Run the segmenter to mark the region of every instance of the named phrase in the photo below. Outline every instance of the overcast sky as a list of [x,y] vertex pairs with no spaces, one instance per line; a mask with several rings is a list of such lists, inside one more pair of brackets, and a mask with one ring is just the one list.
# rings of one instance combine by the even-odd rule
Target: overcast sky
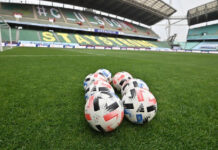
[[[209,2],[214,1],[212,0],[172,0],[172,6],[178,11],[172,16],[185,16],[187,15],[187,11],[192,8],[196,7]],[[187,25],[187,21],[183,21],[179,23],[175,26],[172,26],[171,36],[172,35],[176,33],[177,33],[177,36],[176,41],[186,41],[186,37],[188,32],[189,27]],[[162,26],[168,23],[166,22],[168,21],[161,21],[161,22],[153,26],[152,25],[152,29],[162,38],[159,40],[165,40],[167,39],[167,35],[166,26]],[[165,2],[169,4],[169,0],[162,0]],[[175,20],[171,21],[173,22],[177,21]],[[205,24],[201,24],[201,26],[206,24],[204,23]]]

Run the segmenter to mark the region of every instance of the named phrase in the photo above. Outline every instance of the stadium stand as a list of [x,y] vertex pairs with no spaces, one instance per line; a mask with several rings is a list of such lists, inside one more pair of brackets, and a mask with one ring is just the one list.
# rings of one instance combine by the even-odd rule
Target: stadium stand
[[[109,0],[111,1],[101,0],[62,0],[61,2],[73,5],[77,6],[81,6],[89,9],[93,9],[98,10],[109,13],[136,21],[140,22],[149,26],[155,24],[164,19],[169,17],[176,12],[176,10],[162,0]],[[59,0],[50,0],[53,2],[60,2]]]
[[182,49],[186,50],[201,51],[217,51],[218,49],[218,42],[186,42],[188,43],[184,42],[180,42],[178,43]]
[[190,29],[188,34],[188,38],[186,39],[191,40],[212,40],[216,39],[214,40],[218,39],[218,24],[214,24],[216,25],[210,25],[198,28]]
[[[213,25],[208,25],[196,28],[190,28],[187,37],[187,43],[183,44],[180,43],[181,47],[185,47],[183,48],[187,50],[200,51],[217,51],[218,49],[218,24],[211,24]],[[187,14],[188,22],[189,26],[194,25],[202,23],[205,23],[209,21],[213,21],[217,19],[218,19],[218,14],[217,16],[218,10],[218,4],[217,0],[215,0],[213,1],[208,3],[189,10]]]
[[[4,42],[10,41],[9,32],[9,30],[7,29],[3,29],[1,30],[2,36],[2,41],[6,41]],[[11,33],[12,35],[12,41],[16,41],[16,31],[14,30],[13,29]]]
[[204,50],[213,51],[218,49],[218,24],[213,24],[215,25],[210,25],[197,28],[190,29],[188,33],[187,40],[188,41],[184,49],[195,50],[201,50],[206,51]]
[[[82,34],[72,33],[52,32],[45,31],[31,30],[24,29],[20,30],[16,29],[12,29],[13,37],[13,42],[24,43],[34,43],[39,44],[43,42],[61,43],[63,44],[70,43],[76,45],[82,45],[103,46],[124,47],[148,47],[146,48],[156,47],[169,48],[169,45],[165,42],[148,41],[144,40],[126,38],[122,38],[99,36]],[[7,41],[9,37],[7,36],[3,36],[4,40]],[[4,35],[8,35],[7,30],[3,30]],[[15,37],[19,37],[16,40]]]
[[[12,39],[13,43],[17,43],[21,46],[31,46],[32,44],[40,46],[58,45],[74,47],[77,46],[98,46],[103,48],[108,47],[131,48],[162,49],[170,49],[169,43],[165,42],[159,42],[157,41],[159,37],[156,33],[149,28],[126,20],[118,19],[115,17],[108,16],[97,13],[93,10],[76,9],[72,9],[56,7],[46,5],[36,5],[24,4],[22,5],[14,3],[0,3],[0,15],[5,18],[3,19],[12,26]],[[160,4],[164,6],[169,9],[169,13],[164,15],[169,16],[176,11],[171,7],[161,1],[158,0]],[[8,31],[3,31],[3,41],[7,43],[9,39]],[[155,22],[162,19],[158,17],[153,14],[154,20],[151,22]],[[148,19],[146,24],[151,24]],[[17,28],[21,26],[21,29]]]
[[96,32],[100,32],[104,33],[104,32],[116,34],[136,36],[153,39],[159,39],[158,35],[154,33],[151,29],[132,24],[127,22],[112,18],[97,15],[90,12],[78,11],[70,9],[58,8],[46,6],[42,6],[24,5],[15,4],[1,3],[0,6],[0,15],[4,17],[6,21],[10,23],[25,24],[36,25],[40,26],[61,27],[69,27],[76,30],[83,31]]
[[180,49],[187,50],[191,50],[195,47],[201,43],[199,42],[175,42],[175,44],[177,44],[182,48]]
[[200,43],[191,49],[196,50],[209,51],[207,50],[213,51],[217,51],[218,49],[218,42],[202,42]]
[[[39,34],[34,34],[35,32],[31,30],[18,30],[19,32],[19,39],[17,39],[18,42],[20,38],[21,39],[24,41],[39,41],[39,37],[37,35]],[[12,31],[14,31],[13,29]]]

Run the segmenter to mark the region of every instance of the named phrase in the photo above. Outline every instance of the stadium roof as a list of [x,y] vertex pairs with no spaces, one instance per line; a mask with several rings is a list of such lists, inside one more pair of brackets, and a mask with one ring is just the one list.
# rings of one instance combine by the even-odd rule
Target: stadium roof
[[188,20],[188,24],[191,25],[193,25],[206,22],[211,21],[218,19],[218,1],[216,0],[211,2],[197,7],[189,10],[187,16]]
[[[170,17],[172,14],[176,12],[176,10],[161,0],[72,0],[63,0],[60,2],[75,5],[98,10],[113,14],[133,20],[150,26],[155,24],[163,19]],[[55,2],[59,2],[59,0],[50,0]]]

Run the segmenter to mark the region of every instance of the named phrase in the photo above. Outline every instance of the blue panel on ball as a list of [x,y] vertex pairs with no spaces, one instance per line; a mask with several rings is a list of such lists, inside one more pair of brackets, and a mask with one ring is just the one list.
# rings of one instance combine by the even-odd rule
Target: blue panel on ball
[[117,98],[120,98],[114,93],[110,93]]
[[128,111],[130,110],[124,109],[124,113],[125,115],[129,115],[129,117],[131,117],[131,113]]
[[137,120],[137,123],[143,123],[143,118],[141,114],[137,114],[136,116]]
[[143,88],[143,84],[141,83],[140,83],[137,85],[141,88]]
[[102,72],[104,76],[108,77],[108,74],[104,71]]

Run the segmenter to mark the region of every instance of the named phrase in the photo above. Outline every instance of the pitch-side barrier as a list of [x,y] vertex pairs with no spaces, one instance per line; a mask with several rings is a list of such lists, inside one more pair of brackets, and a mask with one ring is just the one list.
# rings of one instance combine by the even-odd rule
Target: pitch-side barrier
[[85,49],[102,50],[118,50],[135,51],[146,51],[163,52],[170,52],[187,53],[193,53],[210,54],[218,54],[218,51],[214,51],[200,50],[174,50],[169,48],[165,48],[149,47],[122,47],[104,46],[100,46],[86,45],[82,45],[71,43],[72,44],[66,43],[67,44],[57,43],[50,43],[44,42],[46,43],[14,43],[11,45],[8,43],[3,43],[2,46],[22,47],[36,47],[53,48],[68,48],[73,49],[71,48],[80,49]]

